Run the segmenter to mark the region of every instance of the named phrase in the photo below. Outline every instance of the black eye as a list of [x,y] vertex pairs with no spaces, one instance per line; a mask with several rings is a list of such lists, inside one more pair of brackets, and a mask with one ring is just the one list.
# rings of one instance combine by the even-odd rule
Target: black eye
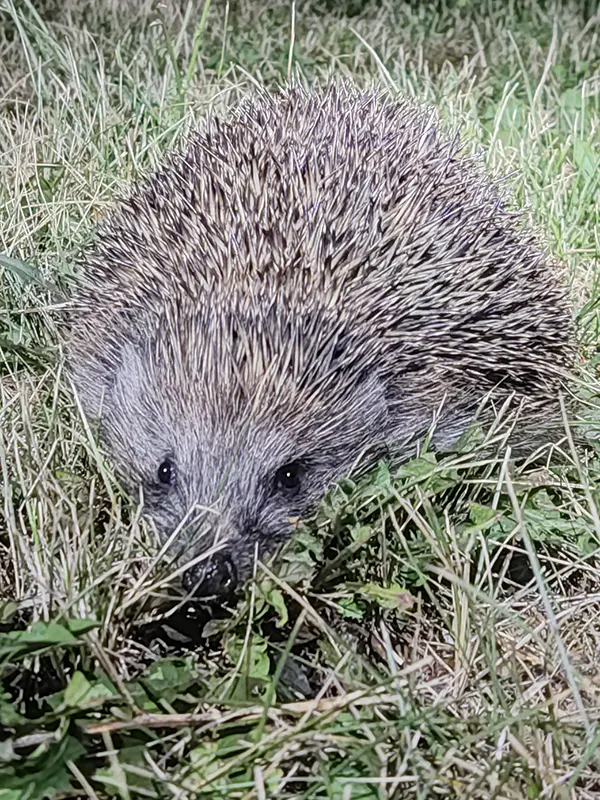
[[305,469],[302,463],[298,461],[294,461],[279,468],[275,474],[275,487],[279,490],[289,491],[299,488],[304,475]]
[[175,476],[175,467],[173,463],[170,459],[165,459],[160,465],[158,469],[158,480],[163,484],[168,485],[172,484]]

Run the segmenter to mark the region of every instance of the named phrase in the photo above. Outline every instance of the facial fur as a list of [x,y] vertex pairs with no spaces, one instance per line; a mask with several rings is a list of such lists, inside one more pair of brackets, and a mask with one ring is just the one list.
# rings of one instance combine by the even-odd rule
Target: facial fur
[[[107,374],[104,386],[96,385],[93,398],[83,392],[90,416],[99,410],[102,420],[103,440],[108,450],[116,455],[116,468],[133,492],[141,485],[146,509],[164,540],[186,520],[173,546],[188,560],[216,545],[235,553],[235,565],[240,579],[250,576],[255,550],[262,556],[275,547],[295,526],[297,520],[311,511],[335,479],[346,473],[362,458],[365,464],[381,451],[389,423],[385,387],[376,374],[361,374],[344,363],[339,355],[320,362],[319,374],[293,373],[282,353],[275,353],[276,341],[263,371],[252,365],[254,383],[243,377],[247,353],[236,347],[237,336],[233,331],[224,346],[229,352],[228,367],[206,374],[206,355],[199,351],[183,353],[176,348],[184,329],[166,334],[158,323],[156,338],[130,343],[121,351],[118,369]],[[258,402],[267,384],[271,394],[269,403]],[[169,480],[162,482],[159,470],[167,463]],[[273,395],[273,382],[281,384],[281,393]],[[294,477],[286,483],[286,473],[291,465]],[[210,325],[205,318],[203,326],[210,333]],[[190,327],[195,320],[181,322]]]

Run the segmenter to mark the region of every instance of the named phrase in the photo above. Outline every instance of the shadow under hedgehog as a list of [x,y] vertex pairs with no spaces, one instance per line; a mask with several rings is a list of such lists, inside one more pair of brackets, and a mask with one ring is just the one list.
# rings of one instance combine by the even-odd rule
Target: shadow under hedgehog
[[543,255],[534,237],[502,203],[495,188],[440,130],[431,114],[402,99],[340,83],[322,90],[293,87],[276,94],[256,92],[225,117],[206,119],[183,153],[171,155],[162,168],[118,203],[99,229],[94,248],[84,259],[84,281],[75,296],[65,335],[70,373],[87,417],[100,420],[101,440],[130,491],[142,486],[146,512],[165,541],[180,526],[177,542],[186,562],[208,555],[184,573],[183,587],[200,595],[224,594],[251,574],[254,556],[272,550],[321,499],[329,485],[360,462],[365,468],[384,455],[399,460],[410,456],[436,420],[432,446],[447,449],[462,435],[486,392],[521,406],[520,433],[535,437],[560,418],[558,392],[573,362],[572,321],[568,299],[555,265]]

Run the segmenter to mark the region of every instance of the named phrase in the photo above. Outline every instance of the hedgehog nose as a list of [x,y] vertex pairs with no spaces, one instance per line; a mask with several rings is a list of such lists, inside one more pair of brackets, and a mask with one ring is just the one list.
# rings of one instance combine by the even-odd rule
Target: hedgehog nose
[[195,597],[205,597],[214,596],[223,597],[232,593],[237,585],[237,575],[235,567],[230,557],[224,554],[215,553],[208,562],[201,562],[188,569],[182,576],[182,584],[185,592],[192,592]]

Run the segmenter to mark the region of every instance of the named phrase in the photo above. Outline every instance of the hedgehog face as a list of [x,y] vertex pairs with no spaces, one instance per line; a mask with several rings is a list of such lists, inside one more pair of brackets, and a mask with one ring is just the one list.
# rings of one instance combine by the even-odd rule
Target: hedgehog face
[[[133,492],[142,487],[145,508],[164,542],[173,535],[173,551],[182,564],[197,561],[184,576],[184,588],[191,590],[202,582],[201,594],[221,593],[235,581],[251,577],[255,556],[263,558],[288,536],[299,521],[314,509],[332,482],[377,452],[375,445],[384,438],[388,410],[382,386],[375,376],[345,383],[341,376],[336,382],[336,393],[305,392],[300,385],[288,384],[284,400],[269,402],[261,396],[258,411],[255,394],[242,402],[237,394],[195,382],[193,376],[162,371],[143,349],[132,348],[122,353],[121,362],[108,387],[102,417],[103,439],[126,486]],[[182,403],[181,396],[193,398],[193,402]]]

